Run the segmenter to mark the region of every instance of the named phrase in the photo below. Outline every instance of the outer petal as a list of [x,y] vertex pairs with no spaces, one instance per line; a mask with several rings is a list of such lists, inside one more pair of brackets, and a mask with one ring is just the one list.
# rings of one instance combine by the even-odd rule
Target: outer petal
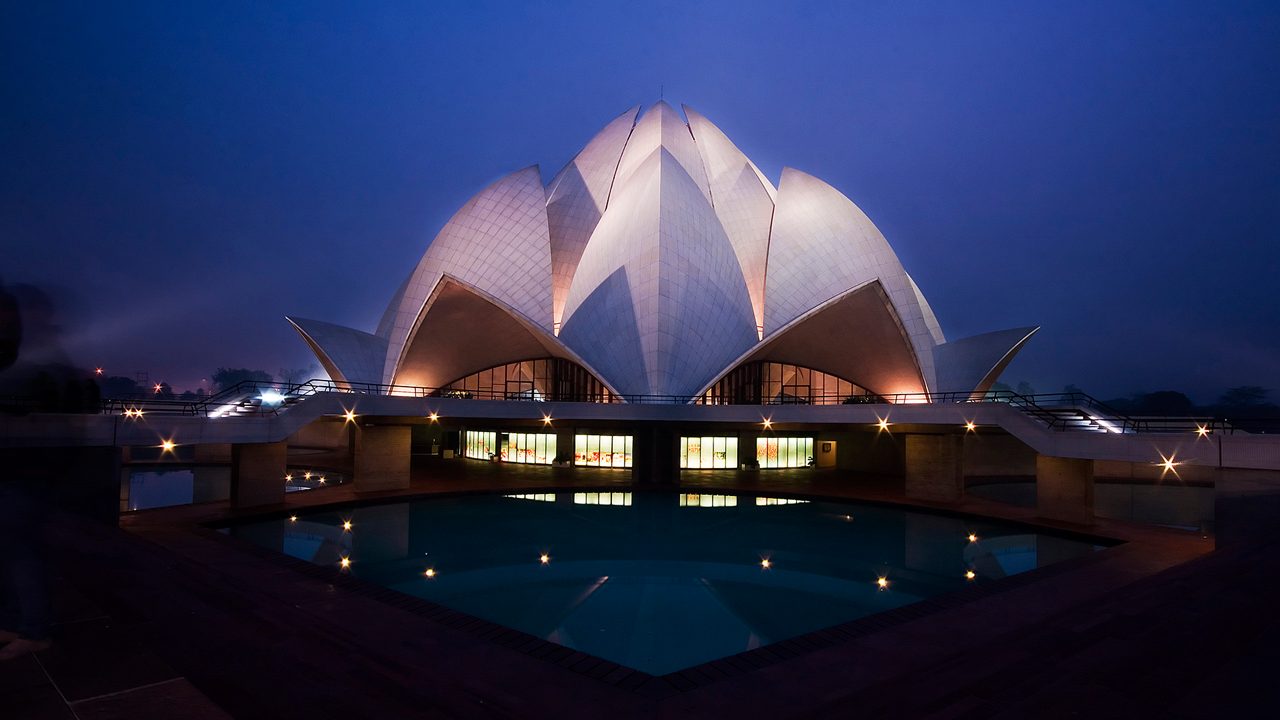
[[550,330],[552,305],[550,246],[544,192],[537,166],[532,166],[500,179],[475,196],[455,214],[435,238],[416,268],[399,303],[390,332],[387,359],[383,373],[386,383],[396,376],[408,338],[420,316],[429,294],[445,273],[494,297],[533,323]]
[[347,327],[325,322],[292,317],[286,317],[316,355],[320,363],[332,380],[339,382],[380,382],[387,344],[384,338]]
[[770,243],[766,287],[765,329],[766,337],[808,311],[847,291],[873,280],[879,280],[901,320],[917,356],[927,389],[934,386],[933,352],[934,340],[907,275],[884,237],[864,213],[846,197],[822,181],[797,170],[785,168],[782,175]]
[[977,394],[986,393],[1023,345],[1038,331],[1039,327],[1022,327],[977,335],[939,345],[935,350],[939,388],[946,392],[973,392]]

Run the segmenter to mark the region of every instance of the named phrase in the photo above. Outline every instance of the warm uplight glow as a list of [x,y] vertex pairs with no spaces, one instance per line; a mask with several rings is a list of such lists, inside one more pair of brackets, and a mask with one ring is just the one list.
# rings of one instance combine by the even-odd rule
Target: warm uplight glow
[[432,412],[428,415],[428,419],[432,422],[437,422],[439,418],[438,413]]
[[771,569],[771,560],[768,558],[763,558],[760,562],[761,567],[764,569]]
[[550,426],[553,420],[551,416],[543,414],[542,421],[545,426]]
[[357,416],[352,408],[345,411],[343,416],[346,422],[354,422]]
[[298,518],[296,515],[291,515],[289,518],[290,522],[297,522]]
[[286,474],[285,476],[285,480],[288,484],[288,482],[292,482],[293,478],[292,474]]
[[888,431],[890,424],[888,421],[888,417],[881,418],[877,416],[878,421],[877,426],[879,431]]
[[877,587],[881,590],[885,590],[889,588],[890,583],[887,577],[881,576],[877,578],[876,583]]
[[176,446],[176,443],[170,439],[164,439],[159,447],[162,449],[162,452],[172,452]]
[[324,484],[326,481],[324,476],[319,476],[318,481],[320,484]]
[[975,432],[977,427],[974,421],[970,420],[965,422],[965,428],[967,432]]
[[1197,424],[1196,432],[1197,436],[1202,438],[1208,436],[1211,431],[1207,425]]
[[352,561],[347,557],[345,556],[341,558],[340,563],[341,568],[345,569],[350,567]]
[[540,563],[544,565],[549,564],[550,556],[546,553],[544,553],[539,556]]
[[762,421],[762,425],[765,430],[771,429],[772,425],[771,418],[764,418]]
[[1160,452],[1161,462],[1156,464],[1162,467],[1161,480],[1171,471],[1176,477],[1180,478],[1176,469],[1177,466],[1183,464],[1180,462],[1175,462],[1176,453],[1170,455],[1166,457]]
[[969,533],[967,537],[968,541],[971,543],[977,542],[979,538],[975,533]]
[[126,408],[123,412],[123,416],[127,418],[131,418],[136,419],[142,417],[144,413],[141,409],[135,408]]
[[305,473],[304,471],[304,479],[310,480],[312,478],[312,474],[310,471],[306,471]]
[[436,575],[436,571],[432,568],[427,568],[424,573],[424,576],[428,578],[434,578]]
[[966,570],[965,574],[965,578],[971,581],[976,579],[976,572],[971,569],[970,570]]
[[344,520],[342,525],[343,531],[352,531],[352,522],[349,520]]

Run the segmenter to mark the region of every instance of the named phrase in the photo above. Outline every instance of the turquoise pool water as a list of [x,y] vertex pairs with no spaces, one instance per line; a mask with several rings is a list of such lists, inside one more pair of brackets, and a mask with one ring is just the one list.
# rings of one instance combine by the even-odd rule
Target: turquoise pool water
[[757,647],[1094,551],[1097,546],[981,519],[958,518],[884,507],[825,501],[810,502],[743,494],[683,494],[671,492],[565,492],[447,497],[315,513],[231,527],[230,534],[317,564],[340,567],[360,578],[652,674],[664,674]]

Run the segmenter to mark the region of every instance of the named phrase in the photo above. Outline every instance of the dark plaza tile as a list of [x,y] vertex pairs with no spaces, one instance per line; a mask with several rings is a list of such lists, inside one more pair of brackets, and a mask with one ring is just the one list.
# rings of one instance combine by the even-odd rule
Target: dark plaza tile
[[47,683],[43,685],[32,686],[4,692],[0,692],[0,716],[8,720],[75,720],[76,716],[63,700],[54,686]]
[[74,714],[81,720],[168,720],[172,718],[182,718],[186,720],[226,720],[232,717],[215,705],[184,678],[168,681],[108,696],[73,703]]
[[50,649],[39,654],[40,661],[69,702],[130,689],[174,678],[179,675],[144,645],[137,626],[122,626],[106,621],[79,623],[66,627]]
[[33,654],[7,662],[0,662],[0,700],[8,693],[42,685],[52,685]]

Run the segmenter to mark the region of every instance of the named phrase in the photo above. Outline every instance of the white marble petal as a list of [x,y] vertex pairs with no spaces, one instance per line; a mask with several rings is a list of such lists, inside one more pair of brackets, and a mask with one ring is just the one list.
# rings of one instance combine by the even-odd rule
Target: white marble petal
[[547,211],[551,248],[553,292],[553,322],[557,328],[562,320],[563,307],[572,278],[587,242],[606,207],[620,158],[629,138],[639,110],[638,106],[619,116],[603,128],[557,175],[547,187]]
[[[691,395],[757,341],[750,299],[734,250],[709,203],[680,161],[663,146],[616,183],[610,205],[586,248],[567,299],[561,339],[626,394]],[[621,289],[629,291],[636,331],[613,332],[607,317],[617,310]]]
[[774,210],[775,190],[744,154],[717,127],[691,108],[684,106],[697,147],[704,160],[716,212],[733,247],[750,294],[756,326],[762,329],[764,324],[765,275],[770,231]]
[[791,168],[783,169],[771,234],[766,282],[765,336],[778,331],[811,309],[852,288],[878,278],[893,305],[914,348],[927,389],[936,388],[933,360],[934,338],[907,275],[892,248],[867,216],[849,199],[823,181]]
[[420,261],[408,283],[398,305],[391,331],[383,377],[387,383],[395,376],[407,338],[412,332],[427,299],[441,277],[447,274],[490,295],[534,323],[550,331],[552,326],[551,257],[545,193],[538,168],[532,166],[499,179],[470,200],[449,221],[436,237]]

